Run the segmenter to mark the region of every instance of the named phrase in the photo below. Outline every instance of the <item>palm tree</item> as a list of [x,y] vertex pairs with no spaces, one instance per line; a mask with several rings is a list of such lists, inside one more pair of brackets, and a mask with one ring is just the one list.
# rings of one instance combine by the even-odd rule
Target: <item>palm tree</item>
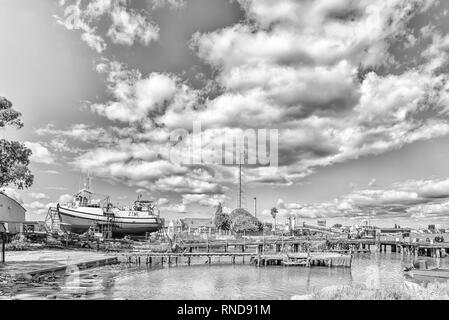
[[275,207],[274,206],[271,210],[271,216],[273,217],[274,221],[274,230],[276,230],[276,218],[278,211],[279,210]]

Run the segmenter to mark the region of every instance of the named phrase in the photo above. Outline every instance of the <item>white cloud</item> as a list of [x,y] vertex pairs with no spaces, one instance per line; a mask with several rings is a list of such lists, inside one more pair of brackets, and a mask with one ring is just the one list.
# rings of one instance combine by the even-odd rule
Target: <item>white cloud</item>
[[[146,46],[159,39],[159,27],[153,24],[149,19],[149,13],[145,10],[137,11],[131,7],[127,0],[94,0],[85,5],[83,1],[78,0],[75,4],[68,4],[64,1],[60,1],[60,6],[64,7],[64,17],[54,16],[57,22],[69,30],[81,30],[81,40],[85,42],[91,48],[99,53],[103,53],[107,47],[106,39],[98,33],[98,26],[105,15],[111,19],[107,35],[113,43],[130,46],[137,42]],[[172,7],[176,5],[173,1]]]
[[166,211],[174,213],[187,213],[187,207],[183,204],[173,204],[171,205],[161,206],[159,209],[162,211]]
[[24,206],[29,212],[27,213],[42,215],[47,214],[48,211],[50,207],[54,207],[56,205],[53,203],[44,203],[39,201],[35,201],[30,203],[24,204]]
[[217,207],[220,203],[224,203],[227,198],[225,195],[221,194],[217,195],[203,194],[186,194],[182,196],[183,202],[186,205],[197,204],[201,206],[208,207]]
[[130,46],[134,44],[135,41],[139,41],[142,45],[147,45],[151,42],[159,39],[159,27],[153,25],[147,21],[146,17],[133,10],[127,10],[123,7],[118,6],[113,8],[110,14],[112,20],[112,24],[108,32],[108,35],[114,43]]
[[58,200],[58,203],[64,204],[65,203],[71,203],[73,199],[73,195],[67,194],[63,194],[65,195],[61,195]]
[[160,198],[157,202],[158,207],[166,206],[170,204],[170,201],[168,199],[164,198]]
[[[90,135],[104,138],[106,146],[99,146],[78,157],[73,163],[79,169],[147,190],[185,194],[184,202],[206,204],[205,194],[222,196],[225,191],[224,184],[234,182],[235,175],[230,170],[211,167],[199,174],[190,167],[169,163],[164,155],[169,148],[168,133],[173,128],[190,128],[193,120],[201,120],[205,133],[204,151],[209,152],[220,143],[224,133],[242,131],[248,128],[279,128],[279,169],[265,168],[248,169],[248,180],[252,183],[292,185],[323,166],[398,149],[407,144],[449,134],[449,125],[445,119],[449,98],[449,77],[440,71],[449,61],[446,36],[437,34],[430,36],[429,28],[420,30],[432,42],[423,55],[424,62],[417,67],[392,71],[397,62],[391,48],[399,41],[421,41],[410,37],[410,21],[434,2],[421,0],[349,1],[241,0],[247,20],[212,32],[195,34],[191,43],[201,59],[213,66],[220,91],[216,95],[206,96],[207,91],[194,89],[174,74],[154,72],[144,76],[137,70],[129,70],[125,64],[104,59],[97,66],[97,71],[107,76],[110,100],[87,105],[92,111],[126,127]],[[445,196],[445,182],[437,186],[392,186],[386,189],[357,190],[332,202],[307,205],[283,203],[282,214],[296,214],[306,217],[318,217],[324,215],[364,215],[375,211],[381,214],[403,214],[407,208],[428,200],[430,196]],[[144,44],[157,39],[156,28],[144,17],[110,2],[97,0],[87,8],[86,16],[96,18],[106,13],[113,17],[110,35],[114,41],[127,45],[139,42]],[[88,136],[90,128],[69,129],[65,134],[76,139],[92,141]],[[84,32],[97,31],[89,23]],[[47,128],[54,133],[58,131],[53,128]]]
[[30,195],[33,199],[40,200],[44,200],[49,199],[49,196],[44,193],[31,193]]
[[395,183],[390,186],[386,189],[376,189],[354,190],[350,193],[342,196],[330,202],[318,203],[287,203],[280,199],[276,205],[279,210],[280,217],[287,217],[293,215],[301,218],[340,217],[358,217],[367,216],[380,218],[384,216],[393,217],[401,216],[421,219],[433,216],[441,216],[449,213],[449,179],[442,179],[438,180],[412,180]]
[[26,147],[28,148],[32,151],[31,160],[32,161],[38,163],[48,164],[52,164],[56,161],[55,160],[53,156],[47,148],[36,142],[25,142]]

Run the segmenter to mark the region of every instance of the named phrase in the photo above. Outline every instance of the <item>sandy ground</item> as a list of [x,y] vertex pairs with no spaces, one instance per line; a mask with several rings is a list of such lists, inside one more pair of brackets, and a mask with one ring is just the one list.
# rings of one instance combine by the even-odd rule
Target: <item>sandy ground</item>
[[53,250],[40,250],[38,251],[26,251],[6,252],[6,265],[0,265],[0,273],[6,273],[12,275],[34,271],[42,269],[71,265],[86,262],[108,258],[112,256],[104,253],[92,251]]

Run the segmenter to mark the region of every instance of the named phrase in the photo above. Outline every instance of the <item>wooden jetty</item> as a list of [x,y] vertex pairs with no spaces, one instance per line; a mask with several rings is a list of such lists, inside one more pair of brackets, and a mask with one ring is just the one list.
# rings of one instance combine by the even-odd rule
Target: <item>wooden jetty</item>
[[212,259],[220,258],[218,263],[223,263],[223,259],[229,263],[235,264],[240,263],[244,264],[247,263],[259,266],[284,265],[282,266],[304,266],[311,267],[315,266],[338,267],[351,267],[352,260],[352,256],[335,253],[326,252],[318,253],[301,253],[291,254],[281,253],[269,254],[241,252],[200,252],[192,253],[188,252],[184,253],[164,253],[144,252],[131,252],[122,254],[126,259],[126,263],[144,264],[148,266],[157,265],[179,265],[181,264],[192,265],[192,259],[205,258],[205,264],[212,264]]

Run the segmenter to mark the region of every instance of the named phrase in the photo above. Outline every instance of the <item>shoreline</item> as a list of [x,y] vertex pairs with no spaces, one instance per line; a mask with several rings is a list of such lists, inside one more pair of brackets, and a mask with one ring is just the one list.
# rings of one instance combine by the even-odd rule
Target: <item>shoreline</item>
[[290,300],[449,300],[449,280],[445,282],[432,282],[425,285],[406,281],[401,284],[395,284],[382,287],[372,287],[365,285],[358,284],[337,286],[330,286],[309,294],[293,296]]

